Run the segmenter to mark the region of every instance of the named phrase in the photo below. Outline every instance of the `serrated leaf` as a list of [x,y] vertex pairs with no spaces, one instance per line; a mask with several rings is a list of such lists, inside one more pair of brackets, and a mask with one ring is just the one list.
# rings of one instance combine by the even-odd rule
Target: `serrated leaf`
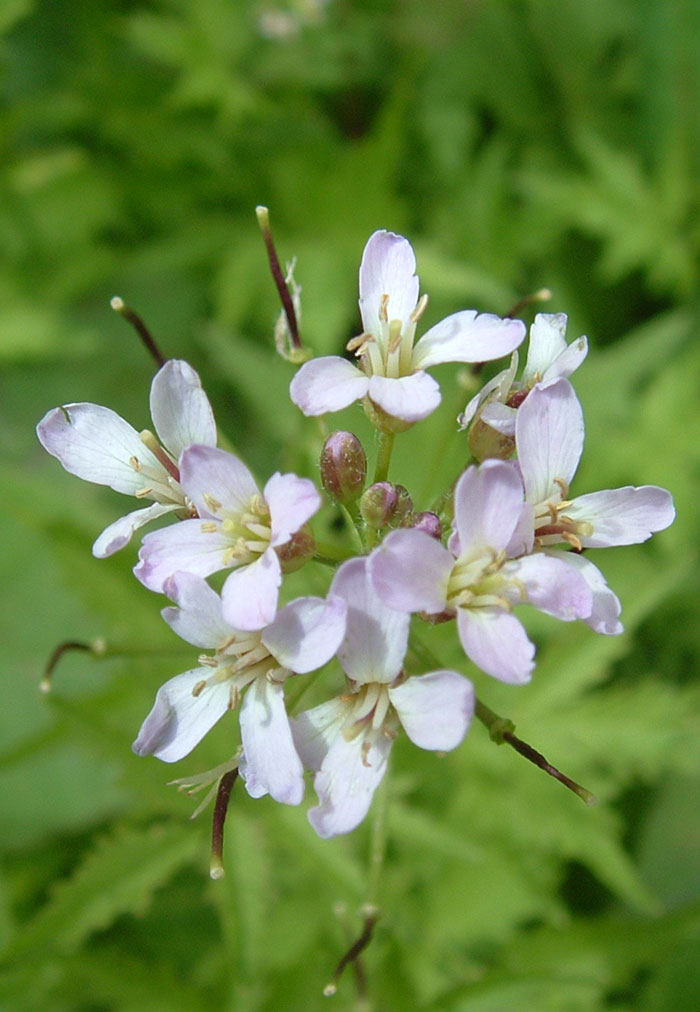
[[190,825],[164,824],[145,828],[120,828],[101,838],[68,880],[58,883],[51,898],[21,933],[17,934],[2,957],[5,962],[30,958],[39,958],[59,952],[73,952],[94,932],[109,927],[118,916],[126,913],[139,914],[145,910],[155,890],[167,882],[178,868],[193,861],[201,852],[201,836]]

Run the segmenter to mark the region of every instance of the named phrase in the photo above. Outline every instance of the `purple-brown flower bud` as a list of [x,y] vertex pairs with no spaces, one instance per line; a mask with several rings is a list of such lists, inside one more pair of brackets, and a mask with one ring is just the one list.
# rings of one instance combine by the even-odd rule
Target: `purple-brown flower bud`
[[355,500],[361,495],[365,483],[367,471],[367,462],[365,452],[358,438],[352,433],[345,431],[336,431],[327,438],[321,454],[320,465],[322,484],[329,495],[339,503],[346,504]]
[[413,506],[411,498],[407,490],[404,486],[387,482],[378,482],[368,488],[363,495],[360,501],[360,513],[368,526],[378,529],[388,525],[398,527],[411,512]]
[[298,570],[313,556],[316,549],[315,540],[310,527],[307,523],[293,534],[290,540],[283,544],[276,547],[275,550],[279,559],[283,573],[287,574]]
[[427,511],[410,514],[403,522],[403,526],[421,530],[440,542],[442,535],[442,524],[437,514]]

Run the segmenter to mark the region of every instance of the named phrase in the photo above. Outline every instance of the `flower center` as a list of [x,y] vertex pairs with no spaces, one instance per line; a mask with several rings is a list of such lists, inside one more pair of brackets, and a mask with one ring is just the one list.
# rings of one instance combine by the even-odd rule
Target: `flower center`
[[225,509],[221,503],[208,493],[204,493],[203,498],[208,510],[216,519],[203,521],[201,526],[202,532],[223,533],[230,542],[224,556],[224,566],[236,566],[250,563],[269,548],[272,535],[269,509],[263,497],[256,493],[251,499],[247,508],[237,513]]
[[362,738],[361,751],[363,764],[368,765],[367,756],[372,746],[380,736],[395,738],[398,726],[398,720],[391,704],[387,684],[374,682],[362,685],[357,693],[350,693],[340,698],[349,705],[341,731],[347,742]]
[[214,655],[204,654],[197,659],[202,667],[214,669],[212,674],[196,683],[192,690],[192,695],[197,697],[208,688],[226,681],[230,682],[230,695],[229,708],[234,709],[238,704],[242,690],[258,677],[276,678],[282,670],[261,639],[261,632],[235,632],[216,650]]
[[547,500],[535,506],[535,543],[542,547],[566,542],[576,551],[580,552],[583,547],[580,537],[590,537],[594,531],[593,525],[586,521],[578,521],[567,515],[565,511],[572,505],[573,500],[567,499],[568,491],[568,485],[561,479],[554,479],[559,488],[562,497],[559,501]]
[[360,365],[367,375],[380,375],[389,378],[397,378],[411,374],[413,370],[412,365],[413,348],[416,326],[426,307],[428,300],[427,294],[422,295],[404,327],[400,319],[389,319],[388,310],[390,295],[385,293],[380,300],[379,316],[376,333],[364,333],[348,342],[347,349],[355,354],[360,360]]
[[[502,550],[485,549],[481,555],[459,558],[453,568],[449,578],[447,590],[447,603],[450,608],[470,608],[498,606],[510,610],[509,592],[512,596],[513,585],[517,582],[501,572],[506,559],[506,553]],[[518,597],[522,595],[518,587]]]

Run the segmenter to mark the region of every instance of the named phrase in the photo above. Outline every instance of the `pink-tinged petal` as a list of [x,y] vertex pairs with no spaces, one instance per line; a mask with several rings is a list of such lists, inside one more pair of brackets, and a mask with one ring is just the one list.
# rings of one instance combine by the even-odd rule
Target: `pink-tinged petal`
[[266,483],[263,494],[269,508],[272,534],[271,542],[273,546],[284,544],[317,512],[321,505],[321,497],[313,482],[309,479],[299,477],[294,474],[281,474],[277,471]]
[[471,682],[457,672],[449,670],[440,670],[418,677],[412,677],[397,687],[389,689],[389,695],[403,727],[411,741],[419,747],[428,750],[448,751],[458,746],[464,737],[474,714],[475,696]]
[[195,444],[184,451],[180,458],[180,468],[181,484],[186,493],[194,503],[201,518],[214,516],[204,496],[210,497],[222,505],[224,512],[238,513],[249,510],[251,499],[259,493],[255,480],[246,466],[234,455],[216,447]]
[[416,263],[414,252],[408,240],[401,236],[384,230],[379,230],[372,235],[365,246],[359,273],[360,309],[364,331],[377,336],[381,333],[380,312],[383,296],[388,295],[389,299],[386,311],[389,321],[399,319],[405,327],[418,301],[419,291],[419,280],[415,273]]
[[262,642],[281,665],[290,671],[302,674],[312,671],[326,664],[337,651],[345,635],[347,606],[342,599],[332,596],[326,599],[314,597],[299,598],[282,608],[262,635]]
[[483,608],[458,609],[457,618],[459,636],[466,655],[484,672],[502,681],[512,684],[523,684],[529,681],[534,667],[535,647],[529,640],[521,623],[511,614],[499,608]]
[[[526,601],[538,609],[563,621],[572,621],[578,618],[585,619],[590,615],[593,602],[591,590],[583,576],[559,560],[539,553],[506,563],[501,570],[502,576],[514,578],[523,587],[527,594]],[[513,604],[517,604],[522,599],[516,590],[511,599]]]
[[296,750],[305,768],[315,772],[319,770],[331,746],[341,732],[341,728],[348,711],[348,703],[338,698],[334,698],[311,709],[303,712],[289,721]]
[[[323,839],[351,831],[363,820],[370,806],[374,793],[385,773],[392,740],[380,732],[370,739],[361,735],[349,742],[341,735],[334,741],[314,779],[314,785],[320,804],[309,811],[308,816],[310,823]],[[365,748],[371,740],[370,748]]]
[[[377,682],[392,682],[401,670],[407,647],[410,616],[387,606],[376,593],[369,579],[366,558],[354,558],[344,563],[337,571],[328,594],[342,598],[347,603],[347,618],[346,633],[338,652],[340,662],[348,677],[358,683]],[[414,532],[436,544],[429,536],[420,532]]]
[[229,686],[225,683],[218,683],[204,689],[196,697],[191,692],[207,675],[207,670],[200,667],[176,676],[168,681],[158,690],[153,708],[144,722],[132,747],[133,751],[140,756],[153,755],[165,762],[175,762],[188,754],[225,713],[229,706],[230,698]]
[[458,481],[455,489],[454,500],[455,517],[453,525],[458,534],[461,555],[467,556],[485,549],[505,550],[521,518],[524,496],[523,484],[517,468],[513,467],[511,462],[489,459],[477,467],[468,467]]
[[623,627],[619,620],[621,609],[620,601],[607,584],[600,570],[585,557],[576,553],[554,549],[548,549],[546,554],[561,561],[584,577],[592,592],[592,607],[590,615],[582,620],[597,633],[607,635],[620,635],[623,631]]
[[222,603],[224,619],[236,629],[243,631],[253,631],[262,629],[274,620],[277,607],[278,593],[282,578],[280,563],[274,549],[270,548],[254,562],[241,567],[229,575],[222,589]]
[[215,531],[202,530],[203,520],[189,519],[146,535],[139,553],[139,562],[134,569],[134,573],[143,585],[154,591],[162,591],[166,580],[178,571],[190,572],[203,578],[228,566],[227,553],[230,549],[230,538],[222,533],[220,524]]
[[516,421],[516,442],[519,461],[528,501],[536,505],[552,497],[557,501],[561,500],[561,489],[555,479],[568,486],[576,470],[583,449],[584,429],[582,409],[571,384],[564,378],[544,386],[535,386],[518,410]]
[[[520,516],[506,548],[507,557],[516,557],[529,554],[532,550],[534,542],[534,506],[526,502],[522,504]],[[514,461],[510,463],[518,463]]]
[[545,374],[552,364],[565,350],[567,346],[565,337],[567,324],[567,315],[562,313],[555,314],[539,313],[535,317],[530,329],[529,344],[527,358],[523,374],[523,381],[534,381],[543,379]]
[[169,360],[157,373],[151,386],[150,401],[151,416],[160,441],[177,459],[183,450],[192,444],[216,445],[217,435],[213,412],[207,397],[202,388],[199,376],[189,364],[181,360]]
[[419,371],[407,376],[392,378],[376,375],[370,378],[368,391],[371,401],[391,416],[412,423],[422,420],[432,413],[439,405],[441,400],[439,386],[435,380],[425,372]]
[[207,649],[217,648],[227,641],[233,631],[223,618],[220,596],[201,577],[185,572],[178,572],[165,581],[164,591],[170,599],[176,602],[177,607],[166,607],[161,612],[162,617],[178,636],[192,645]]
[[127,545],[135,532],[151,521],[177,509],[182,508],[175,504],[166,505],[154,502],[151,506],[131,512],[108,526],[99,536],[93,545],[92,550],[93,555],[98,558],[105,558],[115,553]]
[[504,319],[488,313],[477,314],[476,310],[465,310],[447,317],[430,329],[416,344],[413,352],[412,365],[414,369],[425,369],[438,364],[449,362],[472,363],[490,361],[511,353],[524,340],[526,329],[521,320]]
[[382,601],[391,608],[407,613],[421,611],[436,614],[445,609],[448,583],[455,559],[440,543],[424,532],[412,529],[394,531],[387,536],[378,548],[373,551],[367,563],[373,586]]
[[246,693],[241,707],[240,720],[243,756],[239,769],[250,795],[257,798],[268,792],[275,801],[296,806],[302,801],[304,793],[303,769],[301,761],[294,747],[281,684],[269,681],[263,677],[255,679]]
[[639,487],[630,486],[588,494],[576,498],[566,510],[566,515],[577,521],[585,521],[593,524],[593,535],[580,535],[581,544],[587,547],[602,547],[637,544],[646,541],[652,534],[668,527],[676,517],[671,493],[659,487],[647,485]]
[[338,411],[363,398],[368,390],[368,378],[364,373],[349,361],[338,356],[329,356],[310,360],[302,366],[291,381],[290,388],[290,397],[294,404],[307,416],[315,416]]
[[149,484],[148,480],[129,462],[135,458],[145,467],[154,469],[165,477],[165,471],[162,465],[144,445],[135,429],[112,410],[101,406],[88,403],[74,403],[48,411],[37,427],[37,435],[43,447],[60,462],[67,471],[87,481],[108,486],[118,492],[133,495]]

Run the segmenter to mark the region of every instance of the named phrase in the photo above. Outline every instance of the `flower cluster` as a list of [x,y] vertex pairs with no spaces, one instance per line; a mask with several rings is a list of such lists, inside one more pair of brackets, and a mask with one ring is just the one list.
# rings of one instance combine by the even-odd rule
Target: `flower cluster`
[[[569,492],[584,445],[583,415],[569,378],[588,352],[585,338],[566,344],[564,314],[538,314],[530,328],[526,366],[518,380],[518,348],[527,334],[523,322],[467,310],[450,315],[413,343],[428,297],[420,295],[412,245],[401,236],[379,230],[367,242],[359,274],[362,333],[347,344],[356,361],[336,356],[308,360],[291,380],[291,400],[309,417],[337,411],[359,400],[380,436],[376,480],[368,486],[366,451],[352,432],[333,432],[321,455],[321,485],[353,535],[354,551],[340,550],[327,594],[285,600],[285,575],[316,559],[328,565],[330,553],[317,547],[309,522],[323,505],[323,495],[309,477],[274,473],[261,488],[240,458],[218,447],[213,413],[195,371],[183,361],[166,361],[153,380],[150,403],[155,432],[138,432],[108,408],[86,403],[67,404],[48,412],[37,428],[41,444],[71,473],[151,503],[112,523],[96,540],[92,552],[103,558],[124,547],[145,524],[162,517],[177,521],[144,536],[134,571],[141,584],[172,599],[161,615],[179,637],[205,651],[194,667],[162,685],[133,745],[134,752],[174,763],[188,754],[228,710],[240,709],[239,771],[250,795],[295,805],[304,799],[304,770],[312,772],[318,801],[308,816],[322,838],[348,832],[360,823],[385,772],[392,743],[401,730],[419,748],[443,752],[460,745],[477,705],[471,681],[460,672],[420,662],[413,638],[420,622],[452,621],[464,654],[478,669],[503,682],[521,684],[533,676],[535,649],[514,610],[525,603],[563,621],[581,620],[599,634],[620,634],[620,603],[585,550],[641,542],[673,522],[671,494],[655,486],[629,487],[574,496]],[[484,386],[458,419],[474,458],[442,498],[440,512],[415,511],[409,488],[386,480],[393,437],[424,419],[440,405],[440,389],[426,369],[441,362],[483,363],[511,354],[511,365]],[[288,715],[287,681],[325,667],[335,657],[345,677],[340,694],[303,712]],[[225,570],[219,594],[206,579]]]

